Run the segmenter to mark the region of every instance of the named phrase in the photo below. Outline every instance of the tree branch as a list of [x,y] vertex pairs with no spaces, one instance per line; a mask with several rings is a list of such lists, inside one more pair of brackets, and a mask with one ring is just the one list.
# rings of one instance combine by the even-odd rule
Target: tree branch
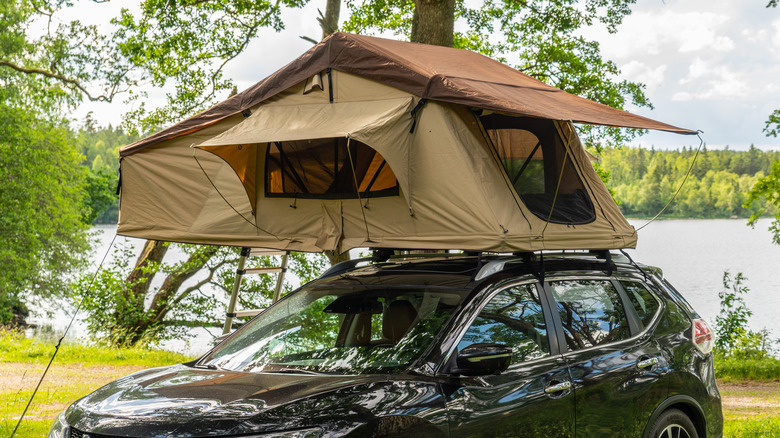
[[107,96],[103,95],[97,96],[92,96],[90,92],[78,81],[60,74],[36,68],[29,68],[20,66],[10,61],[4,60],[0,60],[0,66],[5,66],[21,73],[39,75],[54,79],[76,88],[88,97],[89,100],[103,102],[111,102],[113,98],[113,95]]

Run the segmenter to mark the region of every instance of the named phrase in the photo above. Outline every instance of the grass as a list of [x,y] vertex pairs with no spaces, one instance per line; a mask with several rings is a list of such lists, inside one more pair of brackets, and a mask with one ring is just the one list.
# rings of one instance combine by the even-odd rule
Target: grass
[[[187,356],[172,352],[145,348],[116,348],[93,346],[81,344],[68,343],[61,346],[56,358],[56,364],[97,363],[109,365],[139,365],[147,367],[156,366],[160,364],[180,363],[193,359]],[[55,350],[54,342],[45,342],[26,338],[18,332],[0,330],[0,363],[19,362],[31,364],[47,364]]]
[[761,359],[749,358],[728,358],[721,356],[716,356],[715,360],[716,376],[725,382],[737,382],[746,380],[757,381],[775,381],[780,380],[780,359],[770,357]]
[[[17,433],[14,438],[38,438],[45,437],[54,418],[72,402],[111,381],[128,374],[146,368],[190,361],[191,357],[166,351],[138,348],[122,349],[63,343],[53,364],[41,386]],[[0,437],[9,438],[55,349],[53,342],[43,342],[24,338],[20,333],[0,331]]]
[[[44,438],[56,415],[74,401],[113,380],[141,369],[189,361],[190,357],[164,351],[144,349],[121,349],[71,344],[66,344],[61,347],[54,363],[42,385],[15,438]],[[776,359],[764,360],[730,360],[717,357],[716,364],[719,384],[723,398],[724,434],[726,438],[780,437],[780,361]],[[0,438],[9,437],[30,397],[54,349],[55,344],[27,339],[17,333],[0,331]]]
[[724,432],[723,436],[727,438],[775,438],[780,437],[780,416],[774,416],[770,417],[763,417],[744,419],[739,419],[726,421],[724,425]]

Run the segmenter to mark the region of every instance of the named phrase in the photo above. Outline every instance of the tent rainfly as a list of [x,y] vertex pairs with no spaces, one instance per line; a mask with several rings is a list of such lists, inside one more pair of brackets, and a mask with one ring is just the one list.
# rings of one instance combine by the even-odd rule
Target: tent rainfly
[[636,246],[637,234],[624,218],[593,169],[575,131],[573,122],[696,134],[690,131],[620,111],[558,90],[491,59],[468,51],[341,33],[337,32],[253,87],[205,111],[120,150],[122,194],[118,233],[128,236],[171,241],[315,252],[356,248],[455,249],[504,252],[555,249],[616,249]]

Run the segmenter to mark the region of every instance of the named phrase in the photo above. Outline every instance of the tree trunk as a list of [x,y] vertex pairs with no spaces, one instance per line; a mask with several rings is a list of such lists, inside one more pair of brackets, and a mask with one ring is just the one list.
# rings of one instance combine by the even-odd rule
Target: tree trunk
[[415,7],[412,24],[411,37],[411,41],[420,43],[450,47],[453,47],[454,37],[454,28],[455,0],[414,0]]
[[327,250],[323,252],[328,258],[331,265],[332,266],[341,262],[345,261],[350,260],[350,255],[348,251],[340,254],[335,250]]
[[167,276],[160,289],[153,298],[148,313],[148,322],[151,324],[161,323],[166,314],[171,310],[171,303],[184,282],[200,271],[204,266],[218,251],[219,247],[210,245],[201,247],[188,258],[187,262],[183,265],[183,269],[173,272]]
[[319,21],[323,32],[322,37],[323,39],[333,33],[338,31],[338,26],[340,11],[341,0],[327,0],[325,12],[324,16]]
[[141,306],[138,310],[143,310],[144,299],[149,289],[152,280],[156,271],[155,269],[148,269],[152,263],[158,264],[162,262],[168,249],[168,243],[156,240],[147,240],[142,251],[137,259],[135,267],[130,273],[127,278],[127,283],[131,286],[127,292],[125,298],[134,297],[138,307]]

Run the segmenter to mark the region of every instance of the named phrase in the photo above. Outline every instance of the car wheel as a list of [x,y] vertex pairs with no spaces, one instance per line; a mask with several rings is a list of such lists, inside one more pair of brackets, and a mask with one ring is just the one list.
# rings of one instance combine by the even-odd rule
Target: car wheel
[[650,438],[698,438],[698,434],[693,423],[688,416],[681,411],[676,409],[670,409],[661,414],[653,424],[650,433]]

